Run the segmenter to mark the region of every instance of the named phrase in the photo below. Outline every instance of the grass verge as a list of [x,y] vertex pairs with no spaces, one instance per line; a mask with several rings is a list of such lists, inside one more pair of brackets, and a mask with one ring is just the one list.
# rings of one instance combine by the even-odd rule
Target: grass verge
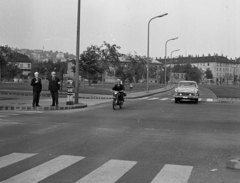
[[218,98],[240,98],[240,86],[238,85],[202,85],[202,86],[211,90],[217,97]]
[[[101,84],[93,84],[90,86],[86,84],[87,85],[80,85],[79,88],[79,93],[92,94],[111,95],[112,95],[112,91],[111,90],[115,83],[104,83],[103,85]],[[30,83],[0,83],[0,90],[15,90],[16,92],[20,90],[25,91],[31,92],[32,90],[32,86],[30,86]],[[138,84],[134,84],[133,87],[132,92],[145,91],[146,89],[146,83],[136,83]],[[150,85],[149,83],[149,90],[165,87],[163,86],[165,85],[161,84],[151,83]],[[48,91],[48,84],[46,83],[42,83],[42,90],[44,91]],[[129,92],[130,90],[130,89],[129,85],[126,85],[125,88],[126,92]],[[66,86],[63,86],[63,92],[67,92],[67,90]]]

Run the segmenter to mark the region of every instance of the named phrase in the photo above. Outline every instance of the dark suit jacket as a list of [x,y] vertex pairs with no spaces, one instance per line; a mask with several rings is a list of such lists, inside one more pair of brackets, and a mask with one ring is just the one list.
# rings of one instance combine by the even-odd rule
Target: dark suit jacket
[[41,80],[42,79],[38,78],[38,82],[36,84],[35,81],[36,83],[36,78],[33,78],[31,81],[31,86],[33,86],[33,92],[41,92],[42,90],[42,85]]
[[112,90],[117,91],[125,90],[124,86],[121,84],[119,86],[116,84],[112,89]]
[[52,77],[50,77],[48,78],[49,82],[49,87],[47,88],[51,91],[55,92],[59,90],[60,90],[60,84],[57,83],[60,82],[60,79],[56,77],[55,76],[55,80],[52,80]]

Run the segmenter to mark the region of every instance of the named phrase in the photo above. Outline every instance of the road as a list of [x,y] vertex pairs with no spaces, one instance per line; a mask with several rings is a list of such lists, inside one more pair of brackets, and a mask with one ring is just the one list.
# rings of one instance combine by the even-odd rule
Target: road
[[172,91],[145,98],[126,100],[123,109],[113,110],[110,102],[96,105],[85,109],[64,111],[55,111],[39,113],[15,115],[0,114],[0,139],[0,182],[49,182],[53,183],[66,182],[95,182],[140,183],[161,182],[168,183],[173,182],[180,183],[239,183],[240,179],[239,170],[227,169],[226,162],[233,158],[239,157],[240,147],[240,108],[239,104],[216,103],[209,100],[214,96],[206,89],[200,89],[202,101],[197,104],[186,102],[175,104],[172,98]]

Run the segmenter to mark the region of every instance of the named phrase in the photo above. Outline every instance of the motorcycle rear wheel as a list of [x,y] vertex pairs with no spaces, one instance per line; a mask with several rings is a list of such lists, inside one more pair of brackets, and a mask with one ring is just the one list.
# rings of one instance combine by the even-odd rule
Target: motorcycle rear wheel
[[119,108],[122,109],[123,103],[121,102],[119,102]]

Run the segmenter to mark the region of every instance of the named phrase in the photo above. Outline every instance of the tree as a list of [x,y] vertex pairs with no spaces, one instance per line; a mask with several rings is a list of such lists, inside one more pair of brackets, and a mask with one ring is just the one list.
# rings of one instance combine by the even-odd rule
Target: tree
[[115,66],[116,70],[116,76],[122,79],[123,81],[123,82],[127,79],[130,81],[128,82],[133,82],[137,83],[140,79],[146,78],[146,58],[138,55],[126,54],[128,55],[124,55],[125,61],[128,63],[122,63],[120,62]]
[[87,50],[83,52],[80,56],[79,63],[79,68],[80,74],[82,77],[83,78],[88,79],[89,85],[91,85],[91,81],[93,80],[94,76],[99,75],[97,74],[101,73],[101,63],[99,62],[100,58],[99,52],[99,48],[96,46],[91,45],[90,47],[87,47]]
[[123,56],[123,54],[119,53],[118,49],[122,48],[121,47],[114,44],[112,45],[104,41],[104,43],[98,48],[99,60],[100,72],[102,75],[102,84],[103,82],[103,75],[107,72],[111,72],[110,67],[114,68],[115,70],[119,63],[119,57]]
[[208,79],[212,79],[213,77],[212,71],[208,68],[207,69],[205,72],[205,77]]
[[201,81],[202,75],[203,74],[201,70],[200,69],[196,67],[191,65],[192,64],[185,64],[183,65],[174,65],[173,69],[172,67],[172,72],[181,73],[186,73],[186,80],[191,80],[195,81],[199,83]]
[[3,72],[7,64],[7,61],[6,60],[10,58],[14,58],[14,53],[15,53],[11,48],[6,45],[7,46],[0,46],[0,84],[1,82],[2,72]]
[[22,70],[18,67],[18,64],[12,63],[8,63],[5,67],[4,73],[6,78],[8,79],[8,81],[15,78],[16,76],[20,76],[22,74]]
[[45,77],[46,79],[46,74],[47,70],[46,66],[46,62],[44,62],[32,61],[31,74],[32,77],[36,71],[37,72],[39,73],[39,77]]

